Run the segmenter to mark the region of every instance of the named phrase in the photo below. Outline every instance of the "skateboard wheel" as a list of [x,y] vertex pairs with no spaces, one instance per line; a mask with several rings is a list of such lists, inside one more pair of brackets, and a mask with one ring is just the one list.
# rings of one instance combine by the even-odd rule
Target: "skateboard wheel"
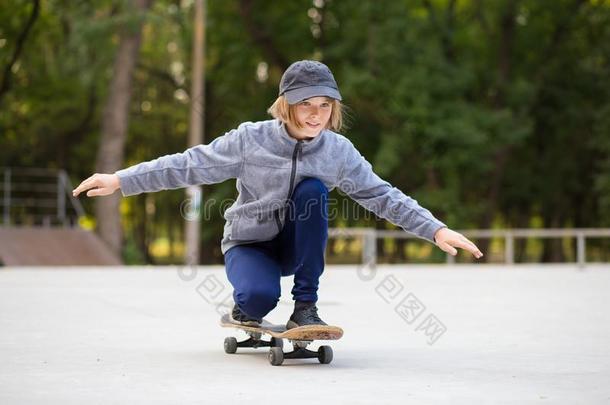
[[278,347],[283,349],[283,339],[279,338],[272,337],[270,343],[271,343],[271,347]]
[[268,355],[269,361],[271,365],[278,366],[282,364],[284,359],[282,348],[278,347],[271,347]]
[[323,364],[330,364],[333,358],[333,352],[331,347],[329,346],[320,346],[318,350],[318,358],[319,362]]
[[226,337],[224,341],[224,348],[225,352],[229,354],[233,354],[236,353],[237,349],[237,342],[236,338],[232,337]]

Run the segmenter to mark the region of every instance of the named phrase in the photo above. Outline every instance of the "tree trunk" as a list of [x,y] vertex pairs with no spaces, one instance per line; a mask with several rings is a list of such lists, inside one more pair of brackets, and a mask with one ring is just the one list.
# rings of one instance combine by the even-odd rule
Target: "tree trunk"
[[[191,99],[190,118],[188,142],[189,147],[196,146],[204,142],[205,92],[205,36],[206,2],[202,0],[195,0],[195,6],[192,63],[192,76]],[[194,185],[187,188],[186,193],[186,198],[191,201],[196,214],[191,218],[185,218],[185,263],[191,265],[200,264],[200,237],[202,189],[201,185]]]
[[[120,37],[119,45],[113,67],[113,74],[107,99],[105,105],[101,127],[101,140],[96,163],[96,171],[102,173],[113,173],[121,168],[124,163],[124,148],[126,141],[128,122],[128,117],[132,86],[132,73],[136,64],[141,38],[141,24],[134,30],[125,27]],[[120,220],[119,204],[121,196],[118,192],[110,196],[96,199],[95,212],[97,220],[97,230],[100,236],[116,255],[121,256],[123,238]],[[140,13],[146,11],[150,6],[152,0],[132,0],[131,4],[134,11]]]

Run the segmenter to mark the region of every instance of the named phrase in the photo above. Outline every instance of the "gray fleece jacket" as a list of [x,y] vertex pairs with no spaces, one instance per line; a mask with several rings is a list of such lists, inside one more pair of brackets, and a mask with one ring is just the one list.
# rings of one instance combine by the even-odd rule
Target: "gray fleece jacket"
[[288,135],[284,124],[276,119],[258,122],[248,122],[205,145],[198,145],[185,151],[138,164],[116,172],[119,178],[122,194],[126,196],[169,189],[181,188],[193,185],[218,183],[233,178],[237,179],[238,197],[231,207],[226,210],[224,216],[226,220],[221,246],[223,254],[231,247],[242,244],[273,239],[283,227],[286,205],[296,184],[308,177],[319,178],[330,191],[336,187],[368,210],[415,235],[432,242],[435,232],[445,225],[414,200],[376,175],[371,166],[347,138],[329,130],[323,130],[317,137],[307,141],[298,141]]

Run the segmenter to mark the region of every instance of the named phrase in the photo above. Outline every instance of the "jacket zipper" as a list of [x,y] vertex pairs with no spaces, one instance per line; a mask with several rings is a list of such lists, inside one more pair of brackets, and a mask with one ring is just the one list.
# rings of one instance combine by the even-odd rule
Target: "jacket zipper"
[[[289,188],[288,193],[286,198],[286,202],[288,201],[292,193],[293,188],[296,175],[297,163],[297,158],[302,146],[302,141],[298,141],[293,151],[292,160],[291,172]],[[279,214],[279,209],[276,212],[276,222],[279,232],[282,229]]]

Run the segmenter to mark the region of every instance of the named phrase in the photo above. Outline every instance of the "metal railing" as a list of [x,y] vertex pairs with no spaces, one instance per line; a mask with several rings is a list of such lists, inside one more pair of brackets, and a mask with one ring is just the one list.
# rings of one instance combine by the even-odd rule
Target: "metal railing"
[[[515,263],[515,240],[521,238],[576,238],[576,262],[581,268],[587,264],[586,255],[586,244],[588,238],[610,238],[610,228],[574,228],[572,229],[508,229],[486,230],[464,230],[459,232],[470,239],[492,239],[499,238],[504,239],[504,263],[511,265]],[[329,238],[361,238],[362,243],[361,258],[363,264],[375,265],[378,261],[377,246],[378,239],[390,238],[401,239],[412,239],[416,240],[419,238],[400,230],[379,230],[372,228],[330,228],[329,233]],[[446,258],[446,264],[455,264],[455,257],[447,253]]]
[[84,216],[85,212],[81,204],[71,193],[73,188],[66,171],[59,169],[5,167],[0,185],[2,196],[0,203],[2,210],[2,222],[3,226],[18,225],[39,225],[48,226],[52,225],[73,226],[77,225],[80,217]]

